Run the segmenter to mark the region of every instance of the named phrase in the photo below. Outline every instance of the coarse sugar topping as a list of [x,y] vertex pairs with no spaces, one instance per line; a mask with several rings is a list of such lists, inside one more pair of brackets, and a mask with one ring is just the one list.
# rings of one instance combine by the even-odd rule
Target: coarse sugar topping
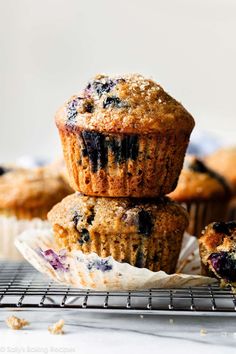
[[149,133],[149,132],[179,130],[190,133],[194,125],[194,121],[191,115],[186,111],[184,107],[167,93],[164,90],[161,86],[151,79],[148,79],[138,74],[128,74],[119,76],[96,75],[79,94],[72,96],[57,113],[56,118],[57,125],[66,129],[76,129],[85,128],[89,130],[130,133],[139,131]]

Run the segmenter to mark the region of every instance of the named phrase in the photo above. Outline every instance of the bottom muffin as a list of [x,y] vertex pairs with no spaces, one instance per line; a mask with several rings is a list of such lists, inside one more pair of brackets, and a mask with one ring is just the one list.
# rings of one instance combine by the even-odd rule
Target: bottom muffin
[[203,275],[213,276],[221,280],[225,284],[230,284],[235,287],[236,285],[236,221],[232,221],[228,222],[214,222],[207,226],[199,240],[199,247],[200,255],[202,263],[202,271]]
[[48,215],[49,222],[52,224],[54,235],[57,245],[70,251],[74,249],[87,253],[95,252],[101,257],[112,256],[116,261],[125,262],[140,268],[145,267],[153,271],[157,271],[162,270],[168,273],[173,273],[175,270],[181,246],[183,234],[188,224],[188,218],[187,213],[183,207],[167,198],[155,199],[98,198],[85,196],[78,193],[74,193],[64,199],[52,208]]

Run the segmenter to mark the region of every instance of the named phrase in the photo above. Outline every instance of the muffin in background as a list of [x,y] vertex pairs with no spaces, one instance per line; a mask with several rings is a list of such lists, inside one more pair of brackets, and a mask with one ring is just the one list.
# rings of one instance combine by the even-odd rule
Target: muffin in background
[[175,188],[182,165],[191,132],[194,126],[194,121],[191,115],[185,110],[183,106],[170,96],[156,83],[139,75],[129,75],[110,77],[103,75],[97,75],[85,88],[79,95],[72,96],[58,111],[56,115],[56,122],[60,135],[71,186],[75,190],[91,196],[140,197],[152,197],[165,195]]
[[48,215],[48,219],[52,226],[55,240],[60,249],[75,250],[79,250],[85,253],[95,252],[101,257],[112,256],[117,262],[126,262],[132,265],[140,268],[144,267],[154,271],[162,270],[168,273],[173,273],[175,270],[181,246],[183,234],[188,224],[188,216],[186,210],[178,204],[167,198],[153,199],[145,199],[90,197],[76,193],[65,198],[59,203],[52,208]]
[[61,176],[59,169],[52,164],[44,167],[30,169],[22,168],[15,166],[1,166],[0,169],[0,259],[16,259],[20,256],[14,245],[15,237],[24,230],[35,227],[40,228],[49,227],[46,221],[48,212],[52,207],[55,204],[72,192],[71,188],[64,181]]
[[227,147],[219,149],[211,155],[208,155],[205,159],[206,164],[225,177],[231,184],[233,188],[233,194],[232,199],[229,206],[228,216],[228,220],[236,219],[236,145],[231,147]]
[[199,237],[204,227],[214,220],[225,220],[229,201],[232,193],[230,185],[226,181],[225,179],[216,172],[206,166],[203,161],[192,155],[187,155],[185,159],[184,166],[181,172],[177,186],[173,192],[169,194],[170,198],[183,204],[189,213],[190,219],[188,230],[190,234]]
[[216,222],[212,223],[205,228],[202,235],[199,240],[199,248],[200,256],[202,263],[202,274],[204,275],[216,277],[222,281],[222,285],[229,284],[235,287],[236,285],[236,221],[232,221],[228,222]]

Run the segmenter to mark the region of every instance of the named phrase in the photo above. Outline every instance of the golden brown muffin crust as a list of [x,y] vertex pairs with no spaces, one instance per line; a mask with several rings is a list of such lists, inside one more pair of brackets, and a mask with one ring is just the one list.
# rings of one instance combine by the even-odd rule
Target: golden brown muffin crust
[[223,148],[218,150],[214,153],[210,155],[205,158],[205,161],[208,166],[224,176],[233,186],[234,188],[234,192],[236,195],[236,147],[230,147],[226,148]]
[[65,183],[58,170],[58,169],[53,166],[49,166],[31,169],[21,168],[17,167],[7,168],[2,167],[2,173],[0,177],[0,210],[22,207],[27,209],[51,205],[51,206],[68,194],[72,192],[71,188]]
[[208,225],[203,232],[201,237],[199,240],[199,244],[204,247],[205,251],[208,255],[213,252],[228,251],[236,249],[236,221],[231,221],[229,222],[214,222]]
[[217,199],[224,199],[230,196],[231,192],[230,186],[226,182],[223,177],[206,167],[202,161],[194,156],[190,155],[186,156],[184,166],[179,177],[178,183],[176,188],[173,192],[169,194],[169,197],[179,202],[207,200],[210,199],[212,200]]
[[159,232],[167,233],[174,230],[183,228],[183,225],[187,226],[188,222],[188,216],[186,211],[178,204],[166,198],[154,199],[154,200],[118,198],[100,198],[84,196],[78,193],[66,197],[61,202],[54,206],[48,214],[48,219],[53,226],[57,225],[73,233],[77,233],[76,229],[81,230],[85,228],[90,231],[98,231],[101,233],[128,233],[139,232],[141,228],[148,228],[148,219],[143,220],[145,225],[140,226],[140,213],[144,211],[152,215],[153,231],[157,228]]
[[92,80],[88,84],[84,90],[78,95],[72,96],[58,111],[56,115],[56,125],[62,129],[68,129],[79,130],[83,129],[111,133],[121,132],[126,133],[131,133],[136,132],[147,133],[163,131],[191,132],[194,126],[194,121],[192,117],[182,105],[164,91],[162,87],[153,81],[137,74],[130,74],[121,76],[109,77],[105,75],[98,75]]

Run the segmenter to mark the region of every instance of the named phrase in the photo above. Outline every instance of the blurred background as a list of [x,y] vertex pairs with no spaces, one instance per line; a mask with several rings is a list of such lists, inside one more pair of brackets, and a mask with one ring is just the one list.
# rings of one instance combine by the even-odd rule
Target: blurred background
[[22,155],[30,155],[53,158],[59,156],[61,151],[58,135],[54,122],[54,114],[58,107],[73,94],[78,92],[89,79],[97,73],[114,73],[139,72],[156,80],[189,110],[196,119],[196,132],[201,130],[212,134],[213,140],[233,143],[236,139],[235,89],[236,77],[236,0],[121,0],[117,1],[107,0],[37,0],[0,0],[0,102],[1,106],[0,161],[11,161]]

